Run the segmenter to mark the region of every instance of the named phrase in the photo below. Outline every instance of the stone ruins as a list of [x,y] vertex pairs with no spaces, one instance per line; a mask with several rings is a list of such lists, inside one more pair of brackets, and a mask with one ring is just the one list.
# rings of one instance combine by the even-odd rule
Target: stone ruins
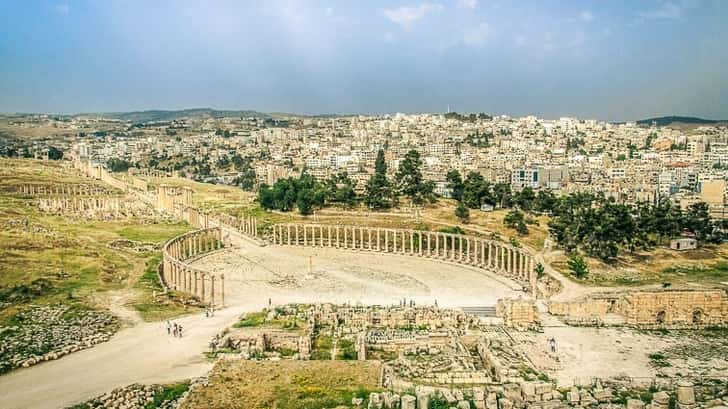
[[643,329],[666,328],[672,329],[687,328],[700,328],[728,325],[728,298],[723,290],[665,289],[660,290],[621,292],[594,294],[578,300],[563,302],[550,302],[548,306],[551,314],[562,317],[567,322],[576,325],[627,325]]

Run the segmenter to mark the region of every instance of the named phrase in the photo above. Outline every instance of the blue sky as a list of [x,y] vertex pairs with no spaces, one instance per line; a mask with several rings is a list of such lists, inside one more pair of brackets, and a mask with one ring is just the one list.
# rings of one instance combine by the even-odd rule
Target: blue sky
[[94,1],[4,1],[0,4],[0,112],[51,112],[66,113],[207,107],[316,114],[331,113],[442,112],[449,106],[456,111],[519,115],[533,114],[550,118],[567,115],[612,120],[626,120],[676,113],[728,120],[728,0],[561,1],[492,0],[360,1],[142,1],[120,0]]

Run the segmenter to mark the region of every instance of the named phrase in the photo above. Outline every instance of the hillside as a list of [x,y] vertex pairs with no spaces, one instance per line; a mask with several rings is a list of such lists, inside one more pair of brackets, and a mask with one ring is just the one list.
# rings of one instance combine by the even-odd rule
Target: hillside
[[169,121],[189,117],[213,117],[217,118],[224,117],[245,117],[270,118],[271,116],[267,114],[255,111],[247,110],[217,110],[210,108],[192,108],[194,109],[174,110],[155,110],[126,112],[85,114],[81,116],[96,116],[106,118],[140,123],[158,121]]
[[695,117],[681,116],[662,116],[664,117],[659,117],[644,119],[637,121],[637,124],[641,126],[650,126],[654,123],[658,126],[667,126],[672,124],[701,125],[713,125],[727,121],[713,120]]

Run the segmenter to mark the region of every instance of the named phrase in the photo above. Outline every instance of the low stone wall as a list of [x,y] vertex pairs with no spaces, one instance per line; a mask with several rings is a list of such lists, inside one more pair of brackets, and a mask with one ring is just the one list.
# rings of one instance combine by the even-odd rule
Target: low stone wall
[[205,271],[191,266],[188,262],[203,255],[225,248],[224,247],[221,228],[214,227],[190,232],[174,238],[167,242],[163,248],[163,261],[162,274],[163,284],[168,289],[190,293],[199,298],[203,302],[216,306],[223,306],[225,301],[225,279],[224,274],[217,274]]
[[549,310],[551,314],[564,317],[568,322],[584,324],[602,324],[609,314],[623,317],[625,325],[643,328],[668,328],[672,329],[689,328],[702,328],[710,326],[728,326],[728,298],[723,290],[668,289],[670,290],[658,290],[606,293],[595,294],[576,300],[565,302],[549,302]]
[[272,245],[291,245],[334,248],[415,256],[447,261],[492,271],[506,276],[524,285],[532,294],[536,294],[535,258],[524,249],[515,247],[505,243],[464,235],[406,229],[397,229],[357,226],[322,225],[318,224],[281,224],[272,226],[269,238]]

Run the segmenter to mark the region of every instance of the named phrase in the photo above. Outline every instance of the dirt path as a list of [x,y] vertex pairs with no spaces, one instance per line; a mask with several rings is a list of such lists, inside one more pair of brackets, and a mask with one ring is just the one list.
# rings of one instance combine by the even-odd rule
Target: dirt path
[[167,335],[164,323],[145,323],[121,330],[110,341],[56,360],[0,376],[0,406],[5,409],[24,408],[63,408],[89,399],[119,387],[134,383],[159,383],[176,381],[204,375],[213,365],[201,355],[211,338],[222,328],[234,322],[242,311],[263,308],[263,302],[257,303],[251,300],[247,305],[219,311],[214,318],[207,318],[202,314],[174,320],[184,326],[184,338],[175,338]]

